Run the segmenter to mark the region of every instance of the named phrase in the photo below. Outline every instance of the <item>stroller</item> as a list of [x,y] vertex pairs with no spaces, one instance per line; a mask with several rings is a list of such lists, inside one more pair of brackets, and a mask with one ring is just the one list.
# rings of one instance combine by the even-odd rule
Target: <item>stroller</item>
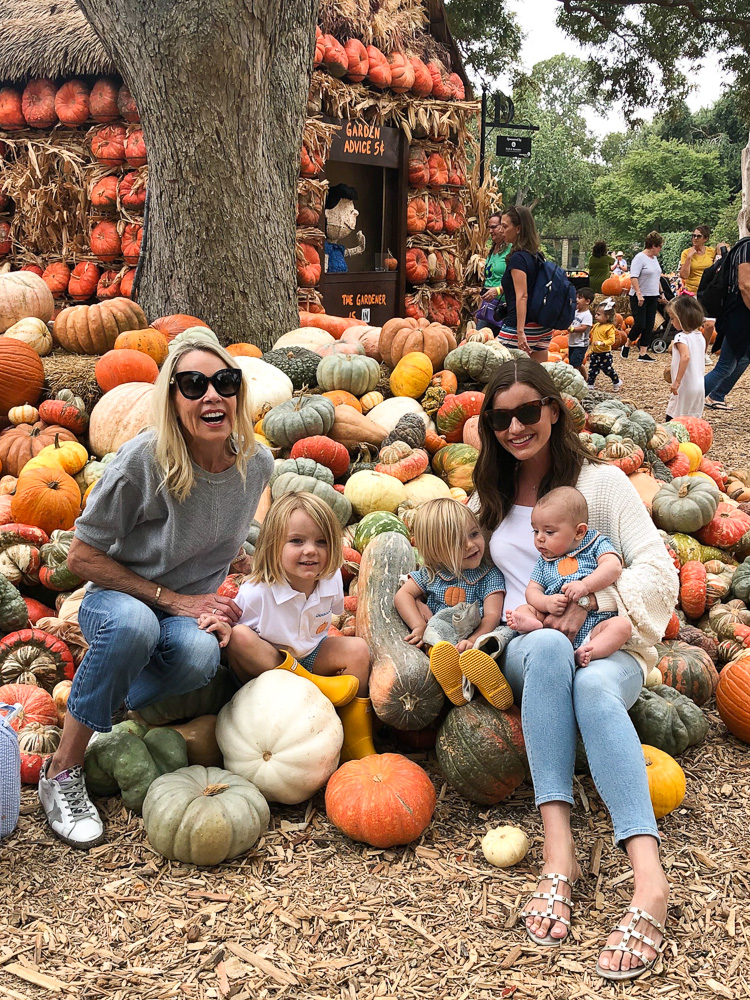
[[[649,350],[656,354],[662,354],[666,352],[673,339],[676,332],[673,326],[671,319],[667,316],[656,329]],[[663,274],[660,279],[661,294],[660,299],[660,306],[670,301],[675,298],[675,294],[667,277]]]

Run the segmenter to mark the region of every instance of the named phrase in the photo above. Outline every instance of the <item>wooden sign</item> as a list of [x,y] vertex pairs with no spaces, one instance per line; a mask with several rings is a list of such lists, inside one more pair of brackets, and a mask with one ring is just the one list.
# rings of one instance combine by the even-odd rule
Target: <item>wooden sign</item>
[[394,272],[372,272],[327,273],[322,287],[323,302],[326,313],[333,315],[360,319],[364,325],[380,326],[399,312],[396,307],[398,295],[398,275]]
[[400,166],[400,143],[401,133],[399,129],[375,124],[358,118],[339,122],[339,132],[333,138],[329,159],[333,161],[358,163],[396,169]]

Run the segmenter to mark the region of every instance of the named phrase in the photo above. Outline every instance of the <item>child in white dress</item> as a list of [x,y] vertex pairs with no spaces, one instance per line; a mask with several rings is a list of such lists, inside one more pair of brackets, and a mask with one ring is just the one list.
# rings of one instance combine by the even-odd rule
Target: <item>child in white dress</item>
[[673,325],[677,331],[673,341],[671,367],[671,394],[666,410],[666,421],[679,416],[702,417],[705,400],[704,382],[706,342],[700,327],[706,317],[698,300],[694,296],[682,295],[670,302],[668,309]]

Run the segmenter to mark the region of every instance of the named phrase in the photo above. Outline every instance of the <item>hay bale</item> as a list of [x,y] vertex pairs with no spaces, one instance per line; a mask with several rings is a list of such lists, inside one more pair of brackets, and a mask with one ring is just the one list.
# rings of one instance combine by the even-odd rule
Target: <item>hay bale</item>
[[85,356],[61,351],[57,351],[41,359],[44,369],[44,388],[47,396],[52,397],[63,388],[69,388],[84,401],[87,411],[90,412],[95,404],[102,396],[102,392],[97,383],[94,372],[99,356]]

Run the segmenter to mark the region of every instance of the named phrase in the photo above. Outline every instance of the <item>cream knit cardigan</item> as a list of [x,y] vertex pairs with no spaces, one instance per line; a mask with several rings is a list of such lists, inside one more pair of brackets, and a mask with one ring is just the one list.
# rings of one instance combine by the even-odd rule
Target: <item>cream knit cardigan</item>
[[[615,466],[590,464],[585,462],[576,485],[587,501],[589,512],[588,527],[608,536],[623,560],[624,568],[615,584],[596,594],[599,611],[614,611],[630,619],[633,629],[631,637],[623,648],[638,660],[645,674],[658,662],[654,644],[661,640],[677,601],[679,586],[678,574],[663,542],[643,502],[625,474]],[[479,498],[475,492],[469,505],[476,512],[479,508]]]

